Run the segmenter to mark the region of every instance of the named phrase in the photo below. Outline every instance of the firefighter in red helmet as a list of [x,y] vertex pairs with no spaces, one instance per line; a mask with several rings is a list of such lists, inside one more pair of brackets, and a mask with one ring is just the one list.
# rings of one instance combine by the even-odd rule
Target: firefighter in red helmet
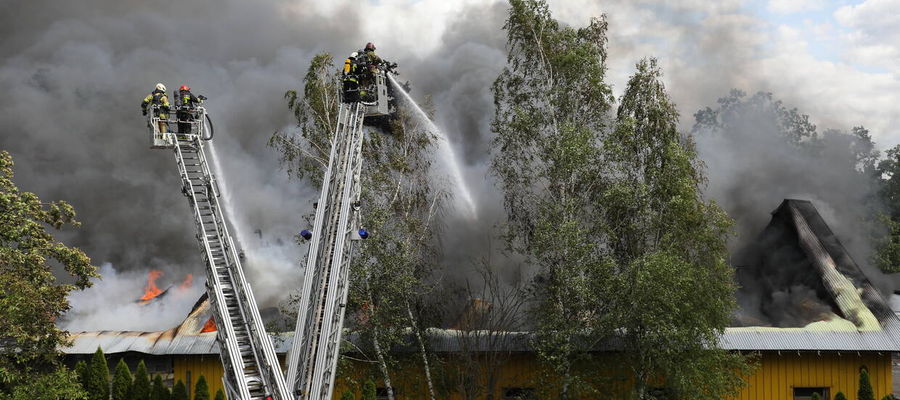
[[198,97],[192,94],[190,88],[186,85],[182,85],[179,89],[175,96],[175,104],[177,111],[176,115],[178,120],[178,132],[181,134],[187,134],[191,133],[191,123],[194,119],[194,111],[196,107],[200,105],[205,98],[203,95]]

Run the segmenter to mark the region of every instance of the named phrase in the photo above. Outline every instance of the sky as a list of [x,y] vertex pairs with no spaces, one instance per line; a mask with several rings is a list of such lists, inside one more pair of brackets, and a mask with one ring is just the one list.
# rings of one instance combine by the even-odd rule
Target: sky
[[[162,269],[173,282],[188,273],[203,276],[187,204],[182,196],[171,153],[150,149],[139,102],[159,80],[172,89],[185,82],[210,99],[206,104],[216,125],[216,141],[230,193],[254,292],[264,306],[278,304],[299,280],[305,248],[292,244],[316,193],[305,183],[288,179],[266,141],[274,131],[296,131],[282,94],[300,87],[311,56],[324,50],[339,57],[374,41],[382,58],[399,63],[399,80],[411,82],[415,99],[430,98],[436,109],[435,122],[449,138],[480,211],[477,221],[450,218],[447,248],[467,247],[449,254],[479,254],[479,248],[502,213],[501,197],[487,170],[493,102],[489,87],[505,64],[505,36],[502,28],[508,4],[499,0],[256,0],[87,0],[80,2],[0,0],[0,132],[0,148],[11,152],[16,163],[16,183],[46,200],[65,199],[74,205],[85,225],[62,232],[59,239],[84,249],[97,265],[103,265],[109,279],[140,280],[142,270]],[[900,0],[838,1],[799,0],[746,1],[550,0],[551,12],[566,25],[583,26],[594,16],[606,14],[609,22],[608,79],[618,97],[641,57],[657,57],[664,72],[663,81],[681,113],[681,129],[690,131],[694,113],[736,88],[752,93],[764,90],[805,113],[822,129],[866,125],[881,150],[900,144],[896,104],[900,104]],[[91,294],[89,301],[73,304],[82,311],[114,299]],[[767,197],[758,210],[772,211],[789,191]],[[451,266],[470,263],[464,256],[445,260]],[[841,204],[823,204],[823,208],[840,210]]]

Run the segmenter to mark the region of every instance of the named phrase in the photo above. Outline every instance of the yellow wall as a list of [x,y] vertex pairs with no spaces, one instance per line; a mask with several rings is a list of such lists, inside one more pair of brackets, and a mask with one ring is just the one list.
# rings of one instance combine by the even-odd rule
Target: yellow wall
[[188,384],[187,376],[189,371],[191,376],[190,383],[190,389],[191,399],[194,395],[194,387],[198,378],[203,374],[209,386],[211,399],[215,396],[216,391],[220,389],[224,390],[222,381],[223,369],[220,359],[217,355],[199,355],[197,356],[176,356],[173,361],[174,371],[174,382],[180,380],[186,384]]
[[808,353],[782,352],[780,356],[776,353],[764,353],[760,360],[759,370],[749,379],[749,386],[742,391],[739,400],[789,400],[793,398],[793,387],[829,387],[831,398],[841,390],[849,399],[855,399],[859,384],[859,369],[864,366],[868,369],[872,386],[878,399],[892,392],[892,373],[890,353],[863,353],[858,356],[856,352],[828,353]]
[[[868,369],[877,400],[892,391],[892,373],[890,353],[862,353],[806,352],[764,352],[759,359],[759,370],[747,380],[749,384],[735,400],[792,400],[793,387],[828,387],[832,398],[839,390],[851,399],[857,398],[859,369],[864,366]],[[533,354],[517,354],[510,357],[499,370],[496,399],[501,399],[501,389],[508,387],[536,387],[540,377],[540,368]],[[187,371],[191,371],[192,385],[202,373],[206,378],[213,396],[216,389],[222,387],[221,379],[222,367],[217,356],[181,356],[174,359],[175,379],[186,381]],[[399,387],[398,400],[409,400],[425,398],[425,385],[415,358],[410,358],[403,369],[392,376],[394,386]],[[334,398],[338,399],[345,389],[349,387],[358,388],[361,381],[372,372],[373,365],[354,362],[341,367]],[[453,374],[458,371],[453,360],[440,360],[434,368],[445,380],[440,398],[450,400],[462,399],[459,393],[455,393]],[[625,377],[607,379],[607,383],[625,382]],[[599,375],[609,376],[606,372]]]

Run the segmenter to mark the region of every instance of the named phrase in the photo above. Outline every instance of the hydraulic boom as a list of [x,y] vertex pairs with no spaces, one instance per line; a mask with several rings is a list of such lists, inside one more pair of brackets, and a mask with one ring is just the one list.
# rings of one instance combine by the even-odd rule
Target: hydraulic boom
[[[290,400],[272,343],[266,332],[250,287],[243,274],[240,258],[228,230],[226,218],[219,203],[219,190],[215,176],[211,173],[204,149],[204,140],[210,138],[209,128],[203,123],[207,114],[202,106],[194,110],[199,116],[191,120],[191,131],[183,133],[160,132],[158,112],[150,113],[149,123],[153,137],[153,148],[173,148],[182,183],[182,192],[188,199],[197,229],[197,239],[207,270],[207,289],[217,330],[216,336],[224,369],[223,381],[229,399],[256,400]],[[169,121],[168,127],[176,127],[175,121]]]

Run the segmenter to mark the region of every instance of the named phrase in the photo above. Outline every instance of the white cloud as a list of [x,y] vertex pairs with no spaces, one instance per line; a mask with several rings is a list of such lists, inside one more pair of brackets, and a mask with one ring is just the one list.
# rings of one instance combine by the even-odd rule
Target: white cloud
[[900,62],[900,21],[900,0],[868,0],[859,4],[840,8],[834,14],[835,20],[848,30],[841,36],[847,50],[846,55],[848,62],[881,68],[896,73],[898,62]]
[[813,11],[822,9],[824,6],[824,0],[769,0],[767,6],[767,10],[772,13],[785,15],[808,11]]

